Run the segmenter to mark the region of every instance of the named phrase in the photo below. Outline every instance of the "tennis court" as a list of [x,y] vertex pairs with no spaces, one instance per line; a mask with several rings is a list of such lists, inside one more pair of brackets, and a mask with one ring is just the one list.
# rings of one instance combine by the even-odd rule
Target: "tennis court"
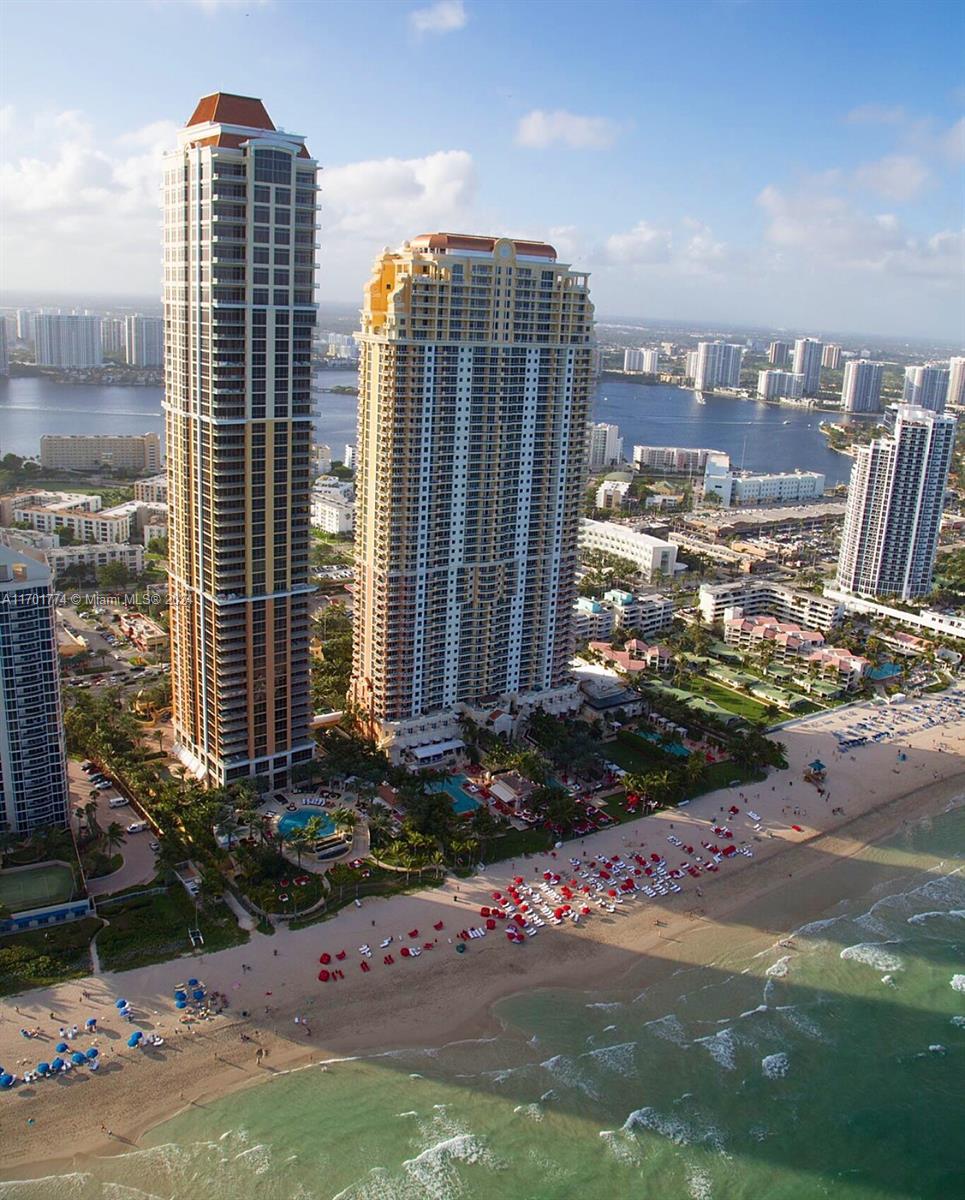
[[67,865],[55,863],[44,863],[31,868],[0,871],[0,903],[6,906],[13,913],[66,901],[72,898],[74,890],[74,880],[72,871]]

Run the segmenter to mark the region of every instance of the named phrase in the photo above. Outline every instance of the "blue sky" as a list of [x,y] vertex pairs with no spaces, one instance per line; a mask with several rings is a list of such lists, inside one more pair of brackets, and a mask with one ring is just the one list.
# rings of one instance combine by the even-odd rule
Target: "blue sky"
[[433,227],[552,239],[563,257],[592,272],[597,308],[605,314],[963,338],[964,7],[954,3],[783,3],[761,0],[686,0],[676,3],[505,3],[501,0],[361,0],[315,4],[270,0],[146,0],[124,3],[7,0],[3,25],[3,286],[13,288],[156,294],[159,275],[158,157],[201,94],[220,89],[261,96],[277,124],[305,133],[324,170],[322,298],[355,302],[377,249]]

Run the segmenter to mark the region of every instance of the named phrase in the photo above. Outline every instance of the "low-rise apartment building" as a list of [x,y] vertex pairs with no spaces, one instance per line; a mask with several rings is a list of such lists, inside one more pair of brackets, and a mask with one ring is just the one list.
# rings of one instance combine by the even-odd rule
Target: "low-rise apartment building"
[[775,581],[764,579],[747,579],[716,584],[701,584],[698,594],[698,606],[701,617],[707,624],[723,621],[731,608],[738,607],[748,616],[769,614],[782,621],[798,622],[826,633],[841,620],[842,608],[838,602],[823,595],[793,588]]
[[766,646],[772,647],[772,662],[807,675],[813,665],[821,675],[831,675],[849,691],[857,690],[871,663],[866,658],[852,653],[845,648],[826,645],[823,635],[818,630],[809,630],[791,622],[782,622],[769,615],[746,616],[738,610],[724,621],[725,642],[736,647],[743,653],[757,652]]
[[50,434],[42,435],[40,441],[40,459],[43,467],[56,470],[93,470],[104,468],[142,473],[159,471],[162,463],[160,437],[155,431],[142,434],[94,435],[70,435]]
[[676,569],[676,546],[672,543],[642,532],[631,526],[583,518],[580,523],[579,544],[582,551],[598,551],[630,560],[634,563],[639,573],[650,582],[661,577],[672,577]]
[[138,502],[151,505],[158,504],[166,504],[168,499],[168,480],[165,472],[146,479],[138,480],[134,485],[134,499]]

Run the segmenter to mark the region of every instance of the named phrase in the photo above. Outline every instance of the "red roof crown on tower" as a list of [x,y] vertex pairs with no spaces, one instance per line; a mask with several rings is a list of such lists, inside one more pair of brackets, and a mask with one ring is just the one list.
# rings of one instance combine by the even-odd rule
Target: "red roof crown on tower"
[[227,93],[217,92],[201,98],[185,127],[208,123],[219,123],[274,131],[275,127],[260,99]]

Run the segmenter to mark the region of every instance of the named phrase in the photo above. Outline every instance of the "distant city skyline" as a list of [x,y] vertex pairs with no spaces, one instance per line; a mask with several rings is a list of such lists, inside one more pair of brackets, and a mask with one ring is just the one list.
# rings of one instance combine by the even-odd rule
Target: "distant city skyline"
[[[582,7],[559,5],[547,23],[535,9],[497,0],[329,3],[323,12],[284,1],[244,4],[199,0],[119,7],[97,2],[32,6],[14,0],[6,9],[3,164],[5,287],[158,295],[159,155],[184,119],[173,97],[224,88],[274,98],[278,121],[309,137],[323,167],[320,300],[352,303],[378,252],[418,230],[495,228],[552,242],[562,260],[591,273],[599,313],[812,331],[861,330],[882,335],[955,339],[963,329],[961,169],[965,148],[960,59],[962,15],[945,4],[879,4],[871,24],[858,6],[705,2],[696,6],[613,3],[594,13],[599,31],[620,29],[621,37],[587,37]],[[360,87],[375,61],[399,61],[407,66],[394,81],[391,107],[379,87]],[[61,36],[44,49],[47,70],[35,71],[36,39],[53,13]],[[466,87],[465,62],[482,54],[490,64],[485,81]],[[802,107],[798,82],[820,65],[822,88]],[[210,55],[212,37],[223,51],[213,79]],[[639,71],[639,46],[655,50]],[[575,71],[558,71],[564,55]]]

